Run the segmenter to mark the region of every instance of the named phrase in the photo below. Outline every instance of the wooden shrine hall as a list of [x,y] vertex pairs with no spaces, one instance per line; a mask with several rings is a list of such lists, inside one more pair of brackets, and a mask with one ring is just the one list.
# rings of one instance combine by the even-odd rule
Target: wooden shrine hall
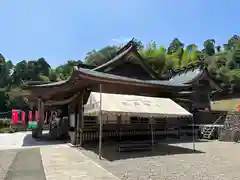
[[[83,133],[88,132],[98,131],[100,126],[99,121],[95,121],[96,128],[90,128],[86,126],[90,115],[84,115],[84,105],[88,102],[91,92],[97,92],[105,94],[135,95],[139,96],[161,98],[167,98],[172,100],[181,106],[187,111],[193,114],[194,119],[201,123],[201,117],[197,117],[198,111],[205,111],[211,113],[210,102],[211,93],[213,89],[217,90],[220,88],[211,77],[207,69],[202,62],[185,68],[176,70],[168,75],[167,79],[162,80],[146,63],[138,52],[135,42],[131,41],[121,48],[113,59],[97,67],[81,64],[77,67],[74,67],[71,77],[67,80],[45,84],[27,83],[22,85],[22,95],[28,98],[30,102],[36,103],[39,111],[39,128],[32,132],[34,137],[41,135],[42,125],[44,118],[44,108],[55,107],[66,107],[69,130],[75,135],[70,139],[73,144],[83,144]],[[104,132],[116,131],[112,128],[124,129],[130,126],[112,126],[103,125],[101,128]],[[130,127],[131,130],[137,130],[142,128],[138,123],[146,123],[140,116],[138,121]],[[165,117],[162,127],[158,124],[159,129],[165,129],[167,122]],[[120,123],[121,119],[117,116],[116,124]]]

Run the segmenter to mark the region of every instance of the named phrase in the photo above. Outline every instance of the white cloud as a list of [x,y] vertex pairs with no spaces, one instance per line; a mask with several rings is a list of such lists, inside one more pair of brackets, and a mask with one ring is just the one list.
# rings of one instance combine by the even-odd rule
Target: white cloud
[[112,44],[117,45],[119,45],[124,44],[128,42],[133,38],[122,37],[118,37],[120,38],[115,38],[111,39]]

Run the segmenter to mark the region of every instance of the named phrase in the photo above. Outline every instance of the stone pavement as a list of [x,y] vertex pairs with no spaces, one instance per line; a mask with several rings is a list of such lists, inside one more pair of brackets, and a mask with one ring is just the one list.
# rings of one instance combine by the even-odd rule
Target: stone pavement
[[27,149],[19,150],[14,158],[11,165],[8,169],[8,171],[6,175],[5,176],[4,180],[22,180],[20,179],[29,180],[46,180],[42,164],[41,159],[39,148],[34,148],[32,149]]
[[24,149],[4,150],[0,151],[0,180],[46,180],[41,160],[40,152],[39,148],[26,148],[28,149]]
[[64,180],[120,180],[112,174],[107,171],[84,155],[78,150],[74,148],[68,147],[68,145],[53,145],[55,146],[50,146],[34,148],[25,148],[12,150],[8,150],[0,151],[0,180]]
[[[72,147],[70,147],[66,144],[49,145],[49,142],[37,141],[31,139],[28,132],[26,133],[0,134],[0,180],[77,180],[75,179],[82,180],[80,179],[87,180],[120,180],[112,174],[107,171],[87,157],[80,151]],[[26,136],[28,145],[24,147],[24,140],[26,142]]]
[[47,180],[79,180],[81,179],[86,180],[118,180],[120,179],[107,171],[87,157],[81,152],[78,150],[74,148],[69,147],[66,145],[60,145],[56,146],[46,147],[41,148],[41,154],[46,177]]

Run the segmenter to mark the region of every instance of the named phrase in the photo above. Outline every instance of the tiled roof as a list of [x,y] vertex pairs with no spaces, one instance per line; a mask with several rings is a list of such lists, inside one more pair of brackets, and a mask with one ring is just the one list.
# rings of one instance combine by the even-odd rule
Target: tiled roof
[[180,84],[175,83],[175,84],[168,81],[154,80],[142,80],[131,78],[115,75],[106,73],[98,72],[93,70],[80,68],[79,67],[78,71],[82,72],[82,73],[101,78],[105,78],[115,80],[121,80],[136,83],[150,84],[155,85],[172,86],[189,86],[184,84],[178,83]]
[[[88,76],[91,76],[97,78],[102,78],[117,81],[125,81],[131,83],[135,83],[151,85],[157,85],[165,87],[172,87],[170,86],[179,87],[187,87],[190,85],[180,83],[176,83],[168,81],[154,80],[142,80],[131,78],[116,75],[100,72],[89,69],[81,68],[76,68],[75,66],[75,70],[74,70],[76,74],[78,73],[82,73]],[[25,87],[30,87],[28,88],[35,87],[51,87],[60,86],[68,83],[71,80],[64,80],[66,81],[61,81],[47,84],[29,85],[25,85]],[[70,79],[74,79],[73,77]]]
[[166,80],[142,80],[116,75],[100,72],[94,70],[83,68],[79,68],[75,67],[74,72],[71,78],[67,80],[47,84],[27,85],[29,87],[51,87],[60,86],[66,84],[70,82],[70,79],[75,79],[75,77],[78,73],[82,73],[88,76],[92,76],[96,78],[102,78],[117,81],[123,81],[135,83],[153,85],[157,85],[165,87],[187,87],[191,86],[192,81],[199,77],[204,73],[205,69],[199,66],[197,66],[191,69],[186,69],[178,70],[178,72],[172,75],[170,79]]
[[168,80],[169,82],[174,84],[176,83],[185,84],[189,83],[194,79],[197,77],[198,77],[202,74],[204,70],[200,68],[195,68],[197,69],[190,69],[186,71],[184,71],[178,74],[176,74],[173,76]]

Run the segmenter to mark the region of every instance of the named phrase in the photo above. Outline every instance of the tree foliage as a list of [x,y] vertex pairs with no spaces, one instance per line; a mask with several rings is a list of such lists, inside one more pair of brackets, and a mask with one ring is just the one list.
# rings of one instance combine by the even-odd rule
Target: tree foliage
[[[240,38],[238,35],[234,35],[228,40],[226,44],[218,45],[217,46],[214,39],[208,39],[203,42],[203,49],[199,49],[196,44],[192,44],[186,45],[177,38],[174,38],[167,48],[159,45],[158,46],[154,40],[143,46],[142,42],[136,39],[133,40],[137,46],[140,54],[143,58],[146,64],[148,64],[159,76],[171,70],[188,66],[193,65],[203,59],[208,66],[209,71],[219,82],[227,92],[238,91],[240,90]],[[56,81],[65,80],[70,77],[73,66],[83,63],[94,66],[98,66],[112,59],[121,47],[115,46],[106,46],[99,50],[93,50],[87,53],[85,58],[83,61],[69,60],[66,63],[55,68],[52,68],[46,60],[42,57],[36,60],[23,60],[14,65],[10,60],[6,60],[2,54],[0,54],[0,111],[6,111],[12,108],[23,107],[26,105],[24,99],[12,97],[10,92],[14,89],[17,89],[20,84],[27,81],[55,82]]]

